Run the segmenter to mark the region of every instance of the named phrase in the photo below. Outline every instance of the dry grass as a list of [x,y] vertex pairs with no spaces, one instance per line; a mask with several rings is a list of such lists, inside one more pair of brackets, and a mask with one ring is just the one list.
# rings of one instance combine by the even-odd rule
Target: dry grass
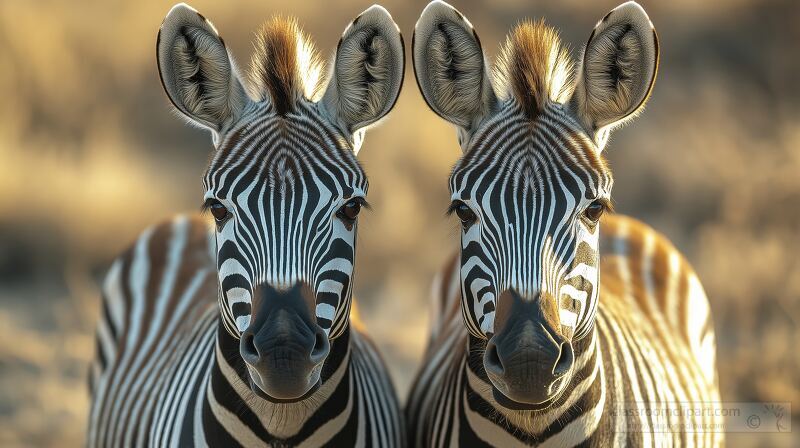
[[[170,2],[90,2],[78,7],[67,1],[15,2],[0,2],[0,157],[0,405],[0,446],[81,445],[86,409],[85,364],[92,352],[92,331],[97,305],[96,282],[109,262],[143,227],[175,212],[197,210],[201,192],[200,177],[210,145],[206,134],[186,127],[169,112],[157,76],[153,51],[157,28]],[[800,417],[800,330],[800,234],[800,93],[794,85],[800,78],[798,4],[787,1],[683,2],[645,4],[659,30],[663,52],[661,71],[649,108],[633,125],[615,134],[608,153],[617,179],[614,192],[618,210],[642,218],[670,236],[697,268],[711,298],[718,334],[720,374],[725,401],[788,400],[795,402],[795,425]],[[360,155],[371,179],[370,200],[376,208],[361,222],[356,290],[366,324],[386,352],[401,391],[406,390],[425,338],[427,290],[433,273],[456,245],[455,226],[442,217],[447,204],[446,175],[459,153],[453,131],[427,110],[409,73],[403,94],[388,122],[371,132]],[[213,20],[241,62],[248,59],[253,30],[273,12],[294,14],[328,55],[348,20],[372,3],[348,1],[319,13],[320,3],[246,0],[234,8],[218,2],[199,1],[192,4]],[[596,5],[574,0],[566,2],[506,0],[489,5],[467,0],[456,2],[476,26],[488,51],[494,54],[504,34],[518,18],[544,16],[563,31],[563,38],[577,48],[612,2]],[[410,31],[423,5],[385,1],[410,43]],[[753,442],[731,436],[731,444]]]

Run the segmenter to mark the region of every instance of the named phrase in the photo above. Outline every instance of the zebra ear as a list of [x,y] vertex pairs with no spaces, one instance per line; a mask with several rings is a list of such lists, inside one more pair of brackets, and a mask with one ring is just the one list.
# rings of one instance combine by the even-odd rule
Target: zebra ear
[[236,67],[216,29],[199,13],[188,5],[182,3],[174,6],[169,12],[163,22],[159,31],[157,45],[157,57],[160,76],[165,92],[176,109],[194,123],[211,130],[215,133],[215,138],[237,119],[249,100],[240,80]]
[[496,105],[498,100],[492,85],[487,62],[478,37],[471,24],[459,11],[443,1],[435,0],[424,9],[415,27],[412,46],[414,70],[418,85],[423,96],[431,109],[443,118],[459,127],[462,132],[471,133],[477,125]]
[[642,109],[648,98],[655,82],[658,67],[659,51],[657,34],[647,14],[637,3],[630,1],[619,6],[611,11],[596,25],[585,48],[577,75],[576,87],[569,104],[587,129],[602,146],[610,129],[633,117]]
[[338,44],[333,64],[333,71],[328,85],[321,101],[323,107],[333,121],[351,137],[357,152],[363,135],[363,129],[379,120],[393,108],[402,87],[405,63],[403,39],[398,27],[387,10],[378,5],[374,5],[360,14],[345,30]]

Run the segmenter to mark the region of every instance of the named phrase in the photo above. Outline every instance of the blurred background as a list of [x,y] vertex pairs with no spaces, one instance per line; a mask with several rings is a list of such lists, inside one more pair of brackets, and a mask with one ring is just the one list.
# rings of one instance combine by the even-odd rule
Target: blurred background
[[[155,39],[160,22],[173,3],[169,0],[101,1],[0,1],[0,328],[0,446],[82,446],[87,408],[86,367],[93,350],[93,330],[99,303],[98,284],[112,259],[147,226],[179,212],[197,212],[202,196],[201,175],[212,145],[207,133],[187,127],[172,113],[159,81],[155,61]],[[709,294],[716,326],[723,401],[792,401],[794,436],[772,436],[768,444],[797,445],[800,428],[800,94],[800,2],[792,0],[642,1],[661,38],[662,55],[659,78],[645,114],[613,135],[607,152],[616,177],[614,196],[617,210],[644,220],[667,235],[695,266]],[[429,283],[437,269],[458,243],[457,225],[443,216],[448,203],[447,172],[460,154],[453,129],[430,112],[419,95],[409,65],[405,88],[389,119],[368,134],[360,157],[371,179],[370,200],[375,209],[361,218],[356,290],[365,321],[391,365],[396,385],[404,397],[424,346]],[[243,67],[249,62],[253,34],[263,20],[275,13],[296,15],[324,55],[330,55],[346,24],[375,0],[317,1],[241,0],[234,3],[204,0],[191,3],[215,24]],[[489,55],[493,58],[505,33],[522,17],[546,17],[576,53],[597,21],[620,1],[457,0],[453,2],[474,24]],[[393,15],[410,45],[412,28],[426,2],[381,1]],[[730,434],[729,446],[765,443],[756,436]]]

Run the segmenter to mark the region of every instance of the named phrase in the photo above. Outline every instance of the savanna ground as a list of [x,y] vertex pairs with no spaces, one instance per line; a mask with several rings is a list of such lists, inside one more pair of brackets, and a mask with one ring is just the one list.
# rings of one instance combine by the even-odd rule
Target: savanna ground
[[[211,146],[207,134],[185,126],[170,112],[156,73],[154,50],[157,28],[171,1],[0,2],[0,340],[0,444],[4,446],[81,446],[88,403],[85,385],[86,364],[93,350],[93,327],[98,308],[98,284],[108,264],[143,228],[176,212],[196,212],[202,196],[200,177]],[[662,51],[660,74],[647,111],[632,125],[615,133],[607,153],[616,176],[614,194],[617,211],[641,218],[669,236],[694,264],[710,296],[717,332],[720,379],[724,401],[792,401],[794,436],[772,436],[770,444],[796,445],[800,428],[800,255],[800,92],[795,85],[800,76],[800,3],[790,0],[643,1],[660,34]],[[402,96],[387,122],[369,133],[360,157],[372,181],[369,197],[375,208],[361,219],[356,288],[366,323],[389,360],[400,392],[404,395],[422,350],[425,335],[428,289],[433,273],[457,244],[457,226],[443,217],[448,201],[446,177],[459,152],[453,130],[428,111],[409,75]],[[251,39],[260,22],[274,13],[295,14],[325,54],[330,54],[344,26],[371,1],[295,2],[245,0],[231,4],[199,0],[192,4],[212,19],[243,66],[249,59]],[[473,21],[491,57],[504,33],[521,17],[546,17],[577,50],[595,23],[616,1],[499,0],[485,3],[463,0],[453,2]],[[410,43],[410,33],[425,2],[384,1]],[[729,445],[758,444],[756,436],[729,435]]]

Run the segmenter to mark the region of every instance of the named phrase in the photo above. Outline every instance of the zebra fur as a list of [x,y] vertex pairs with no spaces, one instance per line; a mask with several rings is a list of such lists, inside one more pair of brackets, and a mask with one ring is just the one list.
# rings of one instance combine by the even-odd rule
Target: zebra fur
[[[595,27],[576,69],[563,50],[556,32],[542,23],[523,22],[510,34],[495,69],[489,66],[472,25],[459,11],[438,0],[427,6],[416,25],[412,53],[418,86],[432,110],[456,126],[463,153],[450,175],[451,211],[461,219],[461,249],[434,280],[429,344],[409,397],[406,412],[409,442],[414,446],[719,446],[723,441],[720,415],[690,412],[719,404],[713,325],[706,296],[694,270],[665,237],[635,219],[608,214],[613,177],[602,153],[611,131],[640,112],[652,89],[658,66],[658,38],[643,8],[630,1],[609,12]],[[647,413],[660,410],[678,411],[659,418]],[[557,354],[547,359],[547,345],[557,344]]]
[[[113,264],[104,282],[102,313],[97,329],[97,352],[90,370],[91,406],[87,446],[309,446],[405,446],[403,416],[386,368],[376,348],[357,324],[351,326],[352,285],[358,210],[365,201],[369,182],[356,157],[365,129],[390,111],[400,92],[404,62],[402,37],[387,11],[379,6],[370,7],[348,26],[337,48],[350,56],[334,59],[327,87],[310,43],[293,20],[276,18],[261,31],[250,82],[245,82],[213,25],[189,6],[180,3],[170,11],[158,35],[158,63],[165,91],[177,110],[194,124],[211,131],[215,148],[203,179],[205,205],[214,218],[181,215],[146,230]],[[312,331],[311,344],[323,357],[303,372],[288,355],[300,341],[285,338],[290,327],[300,336]],[[271,384],[263,377],[283,368],[289,378],[308,377],[308,385],[300,394]],[[274,331],[280,337],[257,342],[257,331]],[[364,76],[366,62],[383,76]],[[365,91],[373,92],[367,105],[359,95]],[[264,370],[265,363],[279,367]],[[369,57],[354,57],[365,51]]]

